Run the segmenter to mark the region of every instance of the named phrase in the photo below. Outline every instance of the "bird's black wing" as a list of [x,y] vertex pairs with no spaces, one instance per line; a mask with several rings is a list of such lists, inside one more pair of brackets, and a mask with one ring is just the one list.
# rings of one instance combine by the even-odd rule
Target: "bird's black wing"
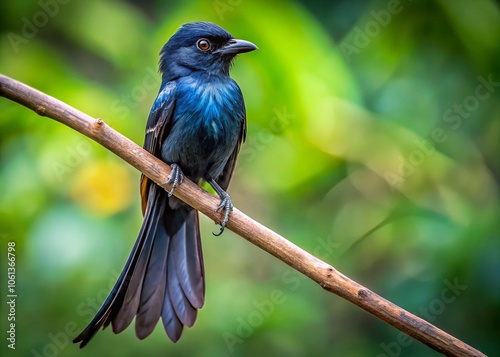
[[[74,338],[73,343],[81,342],[80,348],[84,347],[101,327],[106,327],[112,322],[122,305],[132,276],[137,267],[139,259],[143,254],[142,253],[151,243],[154,233],[150,228],[152,224],[151,220],[158,220],[158,211],[163,207],[158,207],[154,203],[157,197],[156,190],[150,193],[150,188],[152,181],[143,175],[141,178],[141,191],[144,220],[139,237],[136,242],[121,274],[109,295],[94,318],[78,337]],[[154,104],[148,119],[144,147],[148,151],[157,157],[161,157],[161,146],[163,141],[169,133],[172,123],[172,119],[175,103],[175,82],[170,82],[160,92]],[[150,202],[148,208],[148,197]]]
[[[161,157],[162,144],[168,135],[172,125],[172,118],[175,106],[175,92],[176,86],[175,82],[169,82],[159,93],[154,103],[151,111],[149,115],[146,127],[146,132],[144,144],[144,149],[157,157]],[[149,187],[151,181],[147,176],[143,175],[141,177],[140,186],[142,205],[142,212],[145,213],[147,204]]]
[[239,119],[241,120],[241,124],[239,136],[237,143],[225,166],[222,174],[216,181],[223,190],[226,192],[233,174],[234,169],[236,165],[237,158],[242,143],[245,141],[246,137],[247,128],[246,121],[246,113],[244,107],[242,113]]

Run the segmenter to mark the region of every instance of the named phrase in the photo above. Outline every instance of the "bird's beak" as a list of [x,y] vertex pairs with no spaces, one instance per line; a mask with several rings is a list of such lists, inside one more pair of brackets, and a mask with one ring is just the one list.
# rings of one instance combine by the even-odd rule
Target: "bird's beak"
[[249,52],[258,49],[258,47],[252,43],[248,41],[237,39],[232,39],[224,46],[218,50],[216,52],[220,53],[224,55],[235,55],[237,54]]

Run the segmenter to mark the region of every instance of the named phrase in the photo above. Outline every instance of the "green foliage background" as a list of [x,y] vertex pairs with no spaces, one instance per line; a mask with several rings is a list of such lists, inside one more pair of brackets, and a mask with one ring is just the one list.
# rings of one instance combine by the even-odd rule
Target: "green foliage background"
[[[249,1],[239,0],[193,1],[43,1],[4,1],[0,6],[0,72],[28,84],[104,121],[136,142],[142,144],[145,122],[160,83],[156,68],[159,49],[182,23],[197,20],[215,21],[236,36],[256,43],[261,50],[239,57],[232,72],[245,96],[248,114],[248,139],[241,153],[237,174],[229,190],[237,207],[376,292],[488,354],[498,353],[500,311],[499,186],[500,76],[498,3],[489,0],[383,1]],[[217,229],[206,217],[201,219],[207,278],[207,301],[194,328],[186,330],[179,344],[170,344],[161,326],[145,341],[135,339],[133,326],[118,336],[105,329],[82,351],[69,342],[89,321],[116,279],[132,246],[141,223],[138,188],[139,173],[96,144],[72,130],[2,98],[0,102],[0,144],[1,348],[5,352],[26,356],[135,356],[139,355],[200,356],[432,356],[438,354],[418,342],[401,339],[398,331],[341,299],[327,293],[280,262],[227,231],[218,239],[210,234]],[[16,351],[6,349],[6,249],[8,241],[16,241],[17,282]],[[454,293],[448,285],[461,285]]]

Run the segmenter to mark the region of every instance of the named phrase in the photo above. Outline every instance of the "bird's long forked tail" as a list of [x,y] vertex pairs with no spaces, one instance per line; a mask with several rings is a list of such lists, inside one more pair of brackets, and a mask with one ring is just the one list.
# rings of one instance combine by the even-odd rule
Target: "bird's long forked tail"
[[204,304],[205,289],[204,268],[197,211],[188,207],[170,208],[167,193],[157,185],[151,184],[149,189],[147,206],[139,235],[124,268],[111,292],[92,321],[73,341],[83,347],[90,341],[100,328],[104,328],[111,323],[114,333],[119,333],[126,329],[135,317],[136,336],[140,339],[147,337],[154,329],[160,317],[168,337],[175,343],[180,337],[184,326],[192,327],[196,319],[198,311]]

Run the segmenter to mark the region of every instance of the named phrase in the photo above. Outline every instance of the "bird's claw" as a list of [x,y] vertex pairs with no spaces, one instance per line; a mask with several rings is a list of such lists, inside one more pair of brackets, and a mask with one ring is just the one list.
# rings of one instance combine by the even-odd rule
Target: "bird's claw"
[[171,190],[167,190],[167,191],[169,198],[173,193],[176,187],[182,183],[184,179],[184,175],[179,165],[178,165],[174,163],[172,164],[171,165],[171,172],[166,183],[163,184],[163,186],[170,184],[172,184]]
[[216,212],[222,209],[225,213],[224,218],[220,225],[221,227],[219,232],[217,233],[213,233],[214,236],[220,236],[223,232],[227,224],[229,217],[229,215],[233,208],[234,207],[231,200],[230,196],[226,193],[225,195],[221,197],[221,201],[217,207]]

